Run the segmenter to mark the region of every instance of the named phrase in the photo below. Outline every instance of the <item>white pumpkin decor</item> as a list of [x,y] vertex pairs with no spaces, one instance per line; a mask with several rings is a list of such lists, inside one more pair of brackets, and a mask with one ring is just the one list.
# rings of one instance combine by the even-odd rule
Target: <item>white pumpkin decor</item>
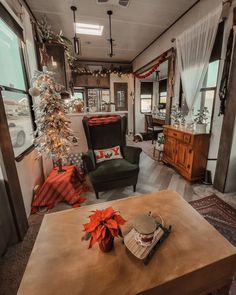
[[29,92],[31,96],[36,97],[40,95],[40,89],[36,87],[33,87],[29,89]]
[[195,122],[195,132],[198,133],[206,133],[206,129],[208,122],[208,120],[209,112],[207,107],[203,107],[203,108],[198,110],[194,120]]

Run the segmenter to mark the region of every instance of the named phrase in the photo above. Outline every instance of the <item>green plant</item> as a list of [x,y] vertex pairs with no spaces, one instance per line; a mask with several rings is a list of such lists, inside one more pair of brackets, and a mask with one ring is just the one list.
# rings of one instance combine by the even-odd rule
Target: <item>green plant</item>
[[185,119],[183,114],[182,113],[181,108],[180,110],[179,106],[177,102],[176,104],[172,106],[171,111],[171,118],[174,122],[175,123],[179,124],[181,121],[181,123],[185,122]]
[[208,122],[208,118],[209,112],[207,107],[205,107],[203,108],[198,110],[196,115],[195,116],[195,120],[194,118],[195,123],[200,124],[207,124]]
[[164,144],[165,137],[163,136],[165,135],[160,135],[157,140],[157,142],[159,145]]

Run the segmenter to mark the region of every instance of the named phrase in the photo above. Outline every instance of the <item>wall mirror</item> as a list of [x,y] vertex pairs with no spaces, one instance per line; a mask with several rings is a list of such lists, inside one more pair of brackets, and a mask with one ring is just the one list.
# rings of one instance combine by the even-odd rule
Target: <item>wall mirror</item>
[[[144,79],[139,80],[140,94],[140,113],[145,115],[150,113],[155,117],[161,119],[165,124],[169,124],[170,119],[171,105],[171,101],[173,94],[172,87],[172,83],[169,81],[174,81],[174,77],[175,55],[173,51],[169,50],[166,55],[162,62],[153,73]],[[141,73],[145,75],[147,73],[154,67],[157,62],[157,59],[149,65],[144,68]]]
[[114,83],[114,93],[115,105],[116,111],[127,111],[128,109],[128,83]]

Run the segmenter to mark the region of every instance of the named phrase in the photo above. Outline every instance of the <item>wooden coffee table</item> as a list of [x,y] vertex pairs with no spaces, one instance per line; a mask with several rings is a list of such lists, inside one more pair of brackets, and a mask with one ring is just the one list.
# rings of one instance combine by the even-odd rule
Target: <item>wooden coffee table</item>
[[[197,295],[204,294],[221,287],[221,294],[227,294],[236,266],[236,249],[206,221],[180,196],[171,190],[155,193],[87,206],[81,208],[68,210],[50,214],[45,216],[37,238],[24,275],[18,293],[20,295],[74,295],[125,295],[144,294],[167,295]],[[124,228],[124,232],[130,228],[130,222],[135,215],[142,213],[152,212],[161,214],[165,221],[173,226],[173,231],[154,256],[148,265],[144,265],[130,254],[120,240],[116,239],[114,250],[108,253],[102,253],[97,245],[88,250],[88,242],[81,242],[83,231],[82,224],[86,222],[91,210],[105,208],[111,205],[115,210],[119,210],[124,218],[128,221]]]

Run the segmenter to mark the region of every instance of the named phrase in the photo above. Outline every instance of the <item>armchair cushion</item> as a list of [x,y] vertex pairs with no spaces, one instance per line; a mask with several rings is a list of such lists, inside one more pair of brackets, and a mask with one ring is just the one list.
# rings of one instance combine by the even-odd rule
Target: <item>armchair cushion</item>
[[137,164],[138,166],[139,162],[140,154],[142,151],[142,149],[137,147],[129,146],[123,146],[123,150],[122,148],[124,158],[128,161],[133,164]]
[[83,162],[84,166],[85,172],[88,173],[94,170],[95,170],[96,166],[94,155],[93,151],[92,150],[88,150],[88,152],[83,154],[82,157]]
[[128,161],[124,159],[117,159],[113,160],[107,161],[97,165],[97,168],[89,174],[91,178],[92,182],[96,183],[100,182],[104,182],[121,179],[132,177],[139,172],[139,166],[135,164],[133,164]]
[[96,161],[96,163],[100,163],[106,161],[116,159],[120,159],[124,157],[121,154],[120,146],[114,146],[116,147],[112,147],[107,149],[94,150],[95,157]]

